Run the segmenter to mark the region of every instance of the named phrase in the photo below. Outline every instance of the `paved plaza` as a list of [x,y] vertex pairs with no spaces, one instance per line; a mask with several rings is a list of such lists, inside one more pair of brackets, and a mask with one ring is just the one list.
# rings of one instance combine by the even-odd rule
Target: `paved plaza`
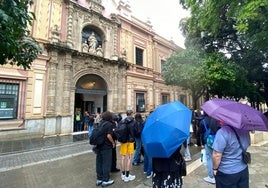
[[[37,139],[28,139],[16,141],[1,142],[0,147],[0,187],[9,188],[46,188],[50,187],[57,188],[85,188],[96,187],[95,184],[96,175],[95,170],[95,154],[92,152],[91,147],[88,143],[88,139],[86,134],[74,135],[52,137]],[[252,154],[252,164],[249,165],[250,179],[250,188],[263,188],[268,187],[268,144],[265,142],[250,146],[249,150]],[[216,186],[202,181],[206,174],[206,167],[200,163],[200,148],[191,145],[190,149],[193,156],[193,160],[187,163],[187,167],[188,175],[183,178],[185,188],[209,188]],[[143,172],[142,164],[138,166],[133,166],[132,174],[136,175],[136,179],[132,182],[124,183],[120,178],[120,173],[112,173],[110,177],[116,181],[110,188],[147,188],[151,187],[151,179],[147,179]]]

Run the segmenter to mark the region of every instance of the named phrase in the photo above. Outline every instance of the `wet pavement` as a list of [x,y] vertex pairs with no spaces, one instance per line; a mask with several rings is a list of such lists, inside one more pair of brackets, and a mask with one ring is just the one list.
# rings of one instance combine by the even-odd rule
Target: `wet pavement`
[[[36,188],[57,187],[69,188],[78,187],[82,188],[91,187],[96,187],[95,184],[96,175],[95,170],[95,155],[92,151],[92,147],[88,143],[88,137],[85,132],[84,134],[70,135],[28,139],[13,141],[5,141],[0,143],[0,187],[11,188]],[[250,146],[249,150],[252,154],[252,164],[249,165],[250,183],[250,188],[263,188],[268,187],[268,144],[266,142]],[[183,187],[188,188],[196,187],[205,188],[215,187],[216,186],[203,181],[203,177],[207,175],[205,166],[200,161],[200,147],[191,146],[190,149],[193,161],[187,163],[187,176],[183,178],[184,183]],[[110,177],[116,181],[110,188],[124,187],[137,188],[146,188],[151,187],[151,179],[147,179],[143,172],[143,164],[137,166],[133,166],[131,173],[137,176],[133,182],[124,183],[120,178],[120,173],[112,173]],[[117,155],[119,152],[119,143],[117,146]],[[119,155],[117,165],[119,168]]]
[[0,155],[4,155],[8,154],[24,152],[48,148],[61,146],[65,145],[74,144],[80,141],[84,141],[84,142],[88,140],[88,135],[87,133],[83,133],[81,134],[77,134],[58,136],[54,136],[39,138],[33,138],[27,139],[27,138],[20,140],[16,140],[4,141],[0,142]]

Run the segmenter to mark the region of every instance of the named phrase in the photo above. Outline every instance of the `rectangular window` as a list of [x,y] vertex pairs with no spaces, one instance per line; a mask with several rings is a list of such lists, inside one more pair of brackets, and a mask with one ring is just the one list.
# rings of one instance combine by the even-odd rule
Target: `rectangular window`
[[180,102],[186,105],[186,95],[180,95],[179,98]]
[[165,60],[161,60],[161,62],[160,67],[161,65],[160,69],[162,70],[160,70],[162,74],[163,70],[164,64],[166,61]]
[[162,94],[162,104],[166,104],[166,103],[170,102],[170,98],[168,94]]
[[136,112],[145,112],[145,94],[143,93],[136,93]]
[[17,118],[18,104],[19,85],[20,84],[8,83],[0,83],[0,119],[13,119]]
[[143,49],[138,48],[137,46],[135,51],[137,52],[135,52],[136,58],[136,65],[144,66],[143,65]]

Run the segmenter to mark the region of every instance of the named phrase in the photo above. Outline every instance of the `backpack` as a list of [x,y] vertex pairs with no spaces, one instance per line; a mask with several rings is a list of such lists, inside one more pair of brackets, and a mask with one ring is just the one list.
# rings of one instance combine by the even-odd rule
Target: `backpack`
[[135,125],[134,123],[135,137],[138,138],[141,136],[142,131],[144,127],[144,121],[142,122],[136,121]]
[[103,145],[105,141],[106,137],[104,126],[106,124],[100,124],[95,128],[94,128],[90,136],[89,140],[89,144],[94,145]]
[[121,120],[118,124],[114,131],[115,135],[117,140],[122,143],[126,143],[128,141],[129,131],[128,126],[128,122],[124,119],[125,120]]
[[205,119],[202,120],[205,130],[206,130],[204,136],[205,142],[206,140],[206,145],[211,148],[212,148],[213,143],[215,138],[215,134],[213,134],[211,130],[208,126]]

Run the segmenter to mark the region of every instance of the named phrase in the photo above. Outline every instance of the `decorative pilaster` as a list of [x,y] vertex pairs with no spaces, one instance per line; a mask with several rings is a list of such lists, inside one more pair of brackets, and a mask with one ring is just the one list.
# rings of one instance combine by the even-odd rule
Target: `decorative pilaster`
[[54,115],[55,113],[55,104],[56,88],[57,70],[57,58],[58,54],[56,51],[52,51],[51,54],[51,58],[49,62],[49,76],[48,80],[47,97],[47,110],[46,114],[49,115]]
[[67,115],[71,114],[72,110],[71,105],[71,99],[70,95],[71,89],[71,85],[72,79],[71,81],[72,73],[71,55],[67,54],[66,57],[66,61],[64,65],[64,75],[63,92],[63,114]]
[[74,5],[70,4],[68,6],[68,11],[67,26],[67,46],[71,48],[73,47],[72,35],[73,31],[73,15],[72,17],[74,10],[73,6]]

